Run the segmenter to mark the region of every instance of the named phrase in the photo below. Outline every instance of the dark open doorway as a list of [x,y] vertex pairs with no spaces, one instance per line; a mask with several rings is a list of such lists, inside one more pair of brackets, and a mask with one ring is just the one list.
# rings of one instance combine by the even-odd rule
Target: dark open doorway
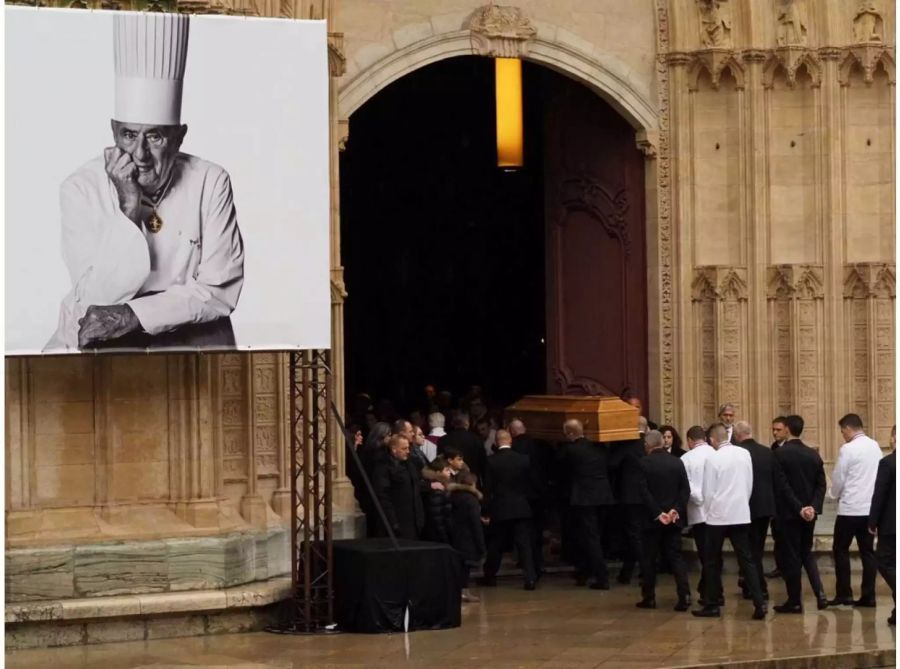
[[409,408],[429,382],[457,394],[470,384],[481,384],[499,404],[545,390],[544,313],[544,229],[540,98],[535,67],[525,67],[526,168],[512,173],[497,169],[494,144],[493,60],[466,56],[442,61],[406,76],[376,95],[351,117],[349,141],[341,162],[342,255],[349,298],[346,304],[346,385],[349,396],[361,391],[394,400],[400,408]]
[[358,392],[392,400],[401,412],[417,406],[427,382],[458,395],[472,384],[482,385],[492,403],[501,406],[531,393],[614,394],[628,388],[647,402],[646,261],[643,157],[636,147],[634,129],[605,101],[581,84],[537,64],[523,62],[526,166],[512,173],[496,168],[492,59],[462,56],[436,63],[409,74],[382,90],[351,116],[349,142],[341,157],[342,258],[349,297],[345,306],[346,388],[349,399]]

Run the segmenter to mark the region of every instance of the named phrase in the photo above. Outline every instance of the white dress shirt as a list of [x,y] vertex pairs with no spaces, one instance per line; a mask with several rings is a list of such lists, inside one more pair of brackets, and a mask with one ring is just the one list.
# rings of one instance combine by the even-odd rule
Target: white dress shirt
[[833,499],[838,499],[838,515],[847,516],[868,516],[879,463],[882,457],[882,452],[877,442],[863,433],[859,433],[839,448],[839,454],[833,471],[830,495]]
[[157,234],[135,224],[120,211],[116,188],[108,177],[103,157],[89,161],[64,181],[60,193],[63,255],[73,286],[62,302],[58,329],[44,351],[77,350],[78,321],[90,305],[129,304],[146,332],[154,336],[185,324],[209,322],[230,315],[237,303],[243,283],[243,244],[238,227],[230,180],[226,171],[219,166],[187,154],[177,154],[171,186],[156,209],[164,224]]
[[753,479],[752,461],[747,449],[727,443],[721,445],[709,458],[704,468],[703,501],[707,524],[717,526],[749,524],[751,520],[749,502],[752,491]]
[[690,495],[687,507],[687,522],[689,526],[707,522],[703,504],[703,485],[705,464],[708,458],[715,453],[715,449],[706,443],[702,442],[697,444],[682,456],[681,460],[686,469],[690,490]]

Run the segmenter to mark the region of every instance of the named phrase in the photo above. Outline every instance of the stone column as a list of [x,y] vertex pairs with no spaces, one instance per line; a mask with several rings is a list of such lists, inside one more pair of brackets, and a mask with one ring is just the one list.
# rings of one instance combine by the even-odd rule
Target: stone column
[[244,381],[247,395],[246,412],[246,427],[247,451],[246,456],[247,488],[240,505],[241,514],[245,521],[252,526],[257,527],[265,526],[266,520],[266,504],[257,491],[257,475],[255,442],[256,428],[256,398],[254,364],[254,360],[257,354],[251,353],[246,353],[243,358],[244,364]]
[[769,228],[768,211],[765,204],[768,200],[767,165],[766,155],[767,141],[765,94],[762,84],[762,71],[766,56],[765,51],[745,51],[744,58],[747,65],[747,83],[746,90],[748,151],[747,156],[747,188],[755,196],[748,198],[746,238],[748,243],[746,258],[748,294],[748,319],[749,325],[744,343],[748,348],[748,379],[742,413],[757,430],[757,439],[762,439],[771,416],[772,383],[769,362],[770,351],[769,338],[771,326],[767,318],[766,274],[768,262]]

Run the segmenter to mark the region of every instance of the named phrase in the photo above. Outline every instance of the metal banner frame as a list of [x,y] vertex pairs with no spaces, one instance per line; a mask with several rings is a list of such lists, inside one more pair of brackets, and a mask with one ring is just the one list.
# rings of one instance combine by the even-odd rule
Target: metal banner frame
[[331,418],[329,410],[333,388],[333,380],[328,349],[290,352],[291,488],[293,511],[291,522],[292,593],[289,631],[304,633],[331,631],[334,622],[332,488],[335,467],[331,445]]

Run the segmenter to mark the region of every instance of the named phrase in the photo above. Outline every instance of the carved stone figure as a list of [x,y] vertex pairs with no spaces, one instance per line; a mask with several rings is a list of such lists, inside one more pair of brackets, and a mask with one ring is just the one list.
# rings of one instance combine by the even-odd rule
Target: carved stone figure
[[804,46],[807,41],[807,28],[805,18],[805,8],[800,0],[779,0],[777,11],[777,29],[776,38],[778,46]]
[[703,46],[708,47],[730,47],[732,22],[730,8],[726,0],[698,0],[698,5],[700,17],[700,35]]
[[853,24],[854,38],[857,43],[878,42],[883,42],[884,32],[884,25],[882,17],[875,7],[875,3],[871,0],[861,0],[853,20]]
[[532,39],[538,32],[519,8],[489,4],[474,11],[468,23],[471,34],[473,49],[477,54],[494,57],[521,57],[525,55],[528,40]]

